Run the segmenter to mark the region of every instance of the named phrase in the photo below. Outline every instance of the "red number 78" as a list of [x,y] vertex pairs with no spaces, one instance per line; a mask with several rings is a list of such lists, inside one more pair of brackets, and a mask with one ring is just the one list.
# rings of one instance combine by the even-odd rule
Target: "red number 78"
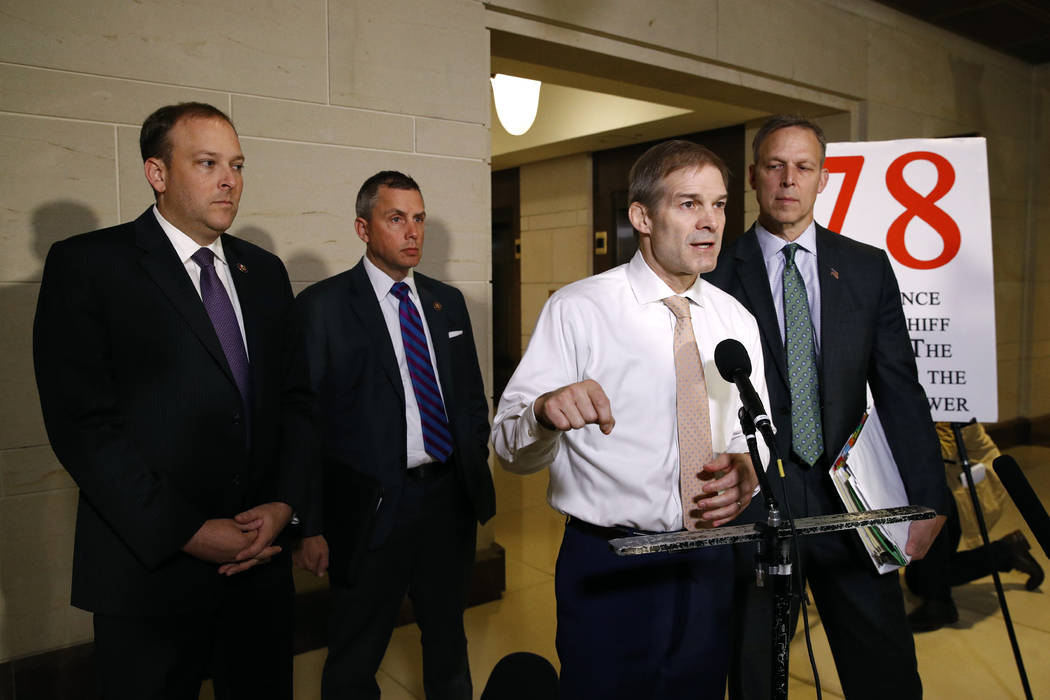
[[[886,187],[894,199],[905,206],[905,211],[894,220],[887,231],[886,246],[889,253],[901,264],[914,269],[933,269],[945,265],[955,257],[961,247],[961,232],[955,221],[948,213],[936,206],[937,202],[950,191],[956,180],[956,173],[950,162],[942,155],[927,151],[916,151],[901,155],[892,162],[886,172]],[[831,173],[843,173],[845,177],[835,202],[828,226],[830,230],[840,233],[858,183],[864,160],[863,156],[831,156],[825,159],[825,168]],[[944,248],[938,256],[929,260],[915,258],[907,249],[905,236],[909,222],[917,216],[932,227],[942,240]],[[919,194],[908,185],[903,176],[905,165],[918,160],[931,162],[937,170],[937,181],[929,194]]]

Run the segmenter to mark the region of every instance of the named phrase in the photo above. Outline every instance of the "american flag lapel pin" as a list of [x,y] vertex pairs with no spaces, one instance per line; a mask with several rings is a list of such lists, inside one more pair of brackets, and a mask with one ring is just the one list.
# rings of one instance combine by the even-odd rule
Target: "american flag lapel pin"
[[839,272],[834,268],[830,268],[830,273],[833,278],[837,280],[839,279]]
[[242,263],[238,263],[237,265],[237,269],[242,273],[246,273],[247,271],[247,267]]

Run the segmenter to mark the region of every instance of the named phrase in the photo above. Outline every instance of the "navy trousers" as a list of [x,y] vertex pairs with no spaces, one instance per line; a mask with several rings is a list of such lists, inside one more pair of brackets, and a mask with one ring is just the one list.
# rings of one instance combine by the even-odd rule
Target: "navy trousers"
[[556,567],[557,627],[556,644],[561,663],[561,691],[563,700],[664,699],[723,700],[729,659],[729,615],[732,598],[732,553],[729,547],[714,547],[682,552],[619,557],[609,549],[608,536],[570,520],[566,528]]
[[399,507],[396,527],[381,546],[361,554],[355,580],[350,586],[332,584],[333,603],[329,623],[329,649],[323,673],[321,697],[325,700],[378,700],[381,694],[375,677],[393,632],[403,598],[408,592],[421,633],[424,691],[428,700],[469,700],[472,696],[463,614],[475,554],[476,519],[457,476],[450,470],[423,481],[408,480]]

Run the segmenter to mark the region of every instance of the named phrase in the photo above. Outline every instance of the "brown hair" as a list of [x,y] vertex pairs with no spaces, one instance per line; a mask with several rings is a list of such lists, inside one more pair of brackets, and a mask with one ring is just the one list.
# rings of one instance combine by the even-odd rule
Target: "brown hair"
[[800,127],[810,130],[816,137],[820,146],[821,156],[820,161],[823,165],[826,149],[826,138],[822,129],[818,124],[807,118],[800,115],[777,114],[771,117],[760,127],[753,140],[752,147],[754,163],[758,164],[758,155],[761,144],[769,135],[778,130],[790,127]]
[[195,118],[218,118],[227,122],[236,130],[231,120],[224,112],[209,104],[197,102],[184,102],[159,108],[147,117],[142,126],[139,141],[143,163],[150,158],[158,157],[169,166],[173,147],[170,138],[170,132],[180,120]]
[[385,186],[393,189],[412,190],[422,193],[418,184],[412,177],[398,171],[387,170],[379,172],[368,178],[362,185],[357,195],[355,207],[357,217],[369,220],[376,203],[379,186]]
[[670,173],[683,168],[700,168],[709,164],[718,169],[722,176],[724,184],[728,187],[729,170],[724,161],[716,154],[706,147],[690,141],[680,140],[670,140],[656,145],[647,150],[632,166],[629,175],[629,184],[628,205],[638,202],[650,210],[655,210],[657,203],[663,195],[663,181]]

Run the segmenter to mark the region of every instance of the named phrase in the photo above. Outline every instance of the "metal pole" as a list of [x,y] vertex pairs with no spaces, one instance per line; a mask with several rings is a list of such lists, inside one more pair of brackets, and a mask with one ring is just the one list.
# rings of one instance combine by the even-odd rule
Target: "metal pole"
[[974,510],[987,559],[991,565],[992,572],[995,588],[1025,695],[1028,700],[1033,698],[1031,690],[1002,585],[998,571],[991,560],[992,554],[988,532],[972,475],[970,463],[965,446],[962,434],[962,429],[967,423],[952,422],[951,426],[955,439],[960,465],[966,478],[966,482]]

